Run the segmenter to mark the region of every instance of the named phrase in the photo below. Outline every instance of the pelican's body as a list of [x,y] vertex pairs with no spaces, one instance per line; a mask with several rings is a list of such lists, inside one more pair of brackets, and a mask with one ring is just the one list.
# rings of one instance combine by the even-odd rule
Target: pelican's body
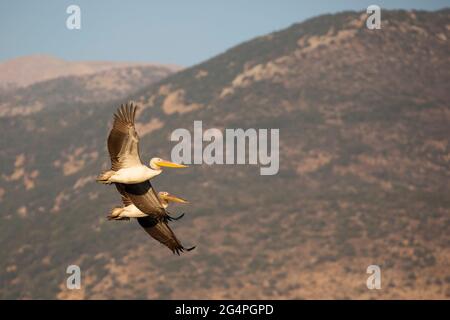
[[163,170],[155,170],[143,165],[133,167],[120,169],[112,174],[111,177],[108,178],[107,183],[116,183],[133,184],[140,183],[147,180],[151,179],[156,176],[160,174]]
[[127,184],[135,184],[144,182],[153,178],[162,172],[162,167],[181,168],[187,167],[184,165],[178,164],[158,158],[152,158],[148,166],[142,164],[139,153],[139,137],[135,129],[135,116],[137,107],[132,105],[122,105],[118,112],[114,114],[114,120],[113,127],[110,132],[107,143],[112,165],[110,170],[105,171],[97,177],[97,181],[104,184],[118,183]]
[[145,217],[149,215],[145,214],[140,210],[133,204],[123,207],[117,207],[113,208],[110,214],[108,217],[109,220],[129,220],[129,218],[136,218]]

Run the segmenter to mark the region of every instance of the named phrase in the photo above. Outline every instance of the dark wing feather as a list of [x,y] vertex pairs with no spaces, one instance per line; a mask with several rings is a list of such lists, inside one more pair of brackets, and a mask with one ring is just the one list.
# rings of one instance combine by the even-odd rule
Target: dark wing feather
[[121,184],[121,188],[123,188],[123,192],[131,201],[136,207],[146,214],[154,216],[161,219],[166,219],[168,213],[167,213],[162,204],[159,198],[153,188],[149,180],[141,183],[135,184]]
[[112,165],[112,170],[116,171],[122,168],[137,166],[142,164],[139,155],[139,137],[135,129],[135,117],[137,106],[127,104],[120,107],[114,115],[114,120],[113,127],[110,132],[107,143]]
[[188,249],[184,248],[180,241],[176,237],[174,233],[166,222],[157,220],[153,218],[149,217],[142,218],[137,218],[138,222],[145,230],[149,235],[161,243],[166,246],[174,253],[179,254],[185,250],[191,251],[193,248]]
[[133,204],[131,200],[125,191],[124,186],[125,185],[117,183],[115,184],[118,191],[121,195],[122,200],[123,204],[125,207],[129,205]]

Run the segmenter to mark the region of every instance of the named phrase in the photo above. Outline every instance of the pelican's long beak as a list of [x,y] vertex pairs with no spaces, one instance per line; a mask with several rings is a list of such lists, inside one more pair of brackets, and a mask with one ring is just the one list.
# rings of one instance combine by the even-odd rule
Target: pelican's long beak
[[185,168],[188,166],[184,165],[175,163],[168,161],[162,160],[164,161],[159,161],[156,163],[157,165],[162,167],[177,168]]
[[170,201],[180,203],[189,203],[188,201],[182,198],[177,197],[171,194],[167,194],[167,195],[162,196],[166,201]]

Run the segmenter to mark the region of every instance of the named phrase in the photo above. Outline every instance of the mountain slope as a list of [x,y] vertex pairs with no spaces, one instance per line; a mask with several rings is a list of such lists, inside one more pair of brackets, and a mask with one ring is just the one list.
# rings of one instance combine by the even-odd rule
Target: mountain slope
[[[145,161],[154,156],[169,157],[173,144],[168,139],[175,128],[193,129],[193,120],[203,120],[203,128],[280,128],[280,172],[274,176],[260,176],[258,166],[194,165],[181,172],[168,172],[155,179],[155,187],[187,198],[192,204],[186,208],[175,208],[187,212],[186,217],[172,227],[182,242],[197,245],[197,250],[180,257],[172,257],[167,250],[149,239],[135,223],[112,223],[105,220],[106,212],[120,200],[114,189],[94,183],[95,174],[109,165],[105,143],[112,115],[120,101],[73,104],[66,101],[26,117],[0,118],[2,171],[0,200],[2,219],[0,238],[9,250],[0,253],[1,298],[292,298],[450,298],[449,177],[449,91],[450,11],[424,12],[385,11],[381,30],[366,30],[364,13],[348,12],[314,18],[281,31],[246,42],[208,61],[177,73],[128,97],[143,107],[138,117],[141,155]],[[65,268],[70,264],[80,264],[83,276],[83,289],[75,292],[65,289]],[[373,263],[382,268],[382,290],[368,290],[366,268]]]

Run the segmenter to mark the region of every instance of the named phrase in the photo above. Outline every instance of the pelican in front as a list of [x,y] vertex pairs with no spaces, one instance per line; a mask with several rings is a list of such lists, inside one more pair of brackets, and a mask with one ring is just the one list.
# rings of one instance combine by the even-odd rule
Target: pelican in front
[[173,168],[185,168],[185,165],[175,163],[159,158],[152,158],[149,163],[149,166],[142,164],[139,153],[139,137],[135,128],[135,118],[137,107],[131,103],[130,105],[126,104],[121,106],[114,115],[113,127],[110,132],[107,143],[112,165],[110,170],[105,171],[98,176],[96,180],[101,183],[106,184],[116,183],[129,184],[135,184],[147,181],[160,174],[164,167]]
[[168,201],[183,203],[187,203],[186,200],[167,194],[160,198],[155,191],[150,181],[149,180],[136,184],[128,184],[114,183],[121,196],[129,200],[124,208],[128,208],[122,213],[117,209],[114,214],[111,211],[111,215],[118,215],[133,217],[150,216],[160,221],[167,221],[177,220],[183,217],[185,215],[183,214],[177,217],[172,217],[167,209],[168,205]]
[[[150,215],[144,213],[133,204],[126,194],[122,196],[122,201],[124,206],[120,207],[116,207],[112,209],[109,215],[107,216],[108,220],[128,220],[131,218],[139,218],[148,216]],[[163,207],[166,210],[170,202],[183,203],[189,203],[186,199],[180,198],[169,193],[164,191],[165,192],[158,192],[158,196]],[[182,215],[176,218],[171,218],[177,220],[184,216],[184,212]],[[120,192],[124,193],[123,187]]]
[[[123,207],[119,208],[119,207],[113,209],[111,213],[108,217],[109,220],[128,220],[131,218],[136,218],[138,222],[150,236],[169,248],[174,253],[180,255],[181,252],[195,250],[195,246],[186,249],[177,238],[168,224],[168,221],[162,220],[156,216],[151,214],[146,214],[139,210],[132,202],[123,188],[119,186],[118,190],[122,198]],[[185,200],[171,195],[169,201],[173,201],[183,203],[187,202]]]

